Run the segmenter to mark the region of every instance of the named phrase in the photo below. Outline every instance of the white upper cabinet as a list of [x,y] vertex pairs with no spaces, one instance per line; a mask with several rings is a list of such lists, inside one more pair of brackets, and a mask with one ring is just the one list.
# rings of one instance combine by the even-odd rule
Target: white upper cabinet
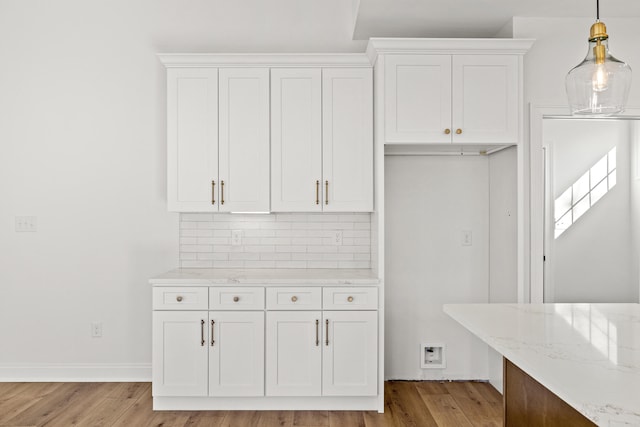
[[367,212],[373,210],[373,118],[372,69],[364,68],[344,68],[272,69],[271,120],[271,147],[272,210],[276,212]]
[[219,71],[219,170],[220,212],[266,212],[270,211],[269,198],[270,183],[269,163],[269,68],[226,68]]
[[[379,128],[386,144],[474,144],[479,147],[517,144],[521,138],[523,74],[523,56],[533,44],[533,40],[521,39],[409,39],[371,38],[366,52],[376,69],[376,100],[381,107],[376,116],[385,124]],[[443,146],[436,150],[451,151]]]
[[455,143],[516,143],[518,138],[519,97],[518,92],[518,58],[514,56],[502,55],[454,55],[453,59],[453,101],[452,138]]
[[408,143],[419,142],[445,143],[451,141],[451,136],[444,131],[451,126],[451,55],[388,55],[386,59],[385,85],[386,91],[386,142]]
[[271,173],[272,181],[271,206],[273,211],[295,211],[314,212],[322,210],[322,195],[321,191],[322,171],[322,115],[321,70],[317,68],[291,69],[271,69]]
[[519,96],[518,83],[518,57],[509,55],[388,55],[386,59],[385,90],[386,143],[516,143],[518,139]]
[[216,196],[214,192],[218,174],[218,70],[214,68],[196,69],[192,68],[170,68],[167,73],[167,114],[168,180],[167,184],[168,196],[168,210],[173,211],[217,211]]
[[323,173],[324,201],[323,210],[333,212],[365,212],[373,210],[373,111],[372,68],[324,68],[323,73],[323,95],[322,99],[323,115]]

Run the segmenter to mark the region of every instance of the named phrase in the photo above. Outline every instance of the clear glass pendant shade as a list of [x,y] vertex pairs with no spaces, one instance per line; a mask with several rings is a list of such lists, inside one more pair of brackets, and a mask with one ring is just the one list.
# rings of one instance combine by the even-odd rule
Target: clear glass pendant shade
[[570,70],[566,78],[566,87],[571,113],[575,115],[606,116],[623,112],[627,101],[627,97],[630,89],[632,73],[630,66],[612,56],[608,50],[608,39],[590,39],[587,55],[582,63]]

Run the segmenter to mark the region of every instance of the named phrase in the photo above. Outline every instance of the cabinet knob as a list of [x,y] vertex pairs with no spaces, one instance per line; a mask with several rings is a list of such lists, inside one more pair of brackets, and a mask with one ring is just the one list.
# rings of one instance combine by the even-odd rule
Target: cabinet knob
[[239,297],[238,296],[234,296],[233,299],[234,302],[238,302],[239,301]]
[[297,296],[292,296],[291,299],[291,301],[295,303],[298,299]]
[[350,295],[347,299],[348,302],[353,302],[354,298],[351,296]]
[[444,133],[448,135],[449,134],[451,133],[451,130],[447,128],[447,129],[444,130]]
[[177,296],[176,298],[177,302],[182,302],[183,298],[182,296]]
[[462,134],[462,128],[461,130],[460,128],[456,130],[456,134]]

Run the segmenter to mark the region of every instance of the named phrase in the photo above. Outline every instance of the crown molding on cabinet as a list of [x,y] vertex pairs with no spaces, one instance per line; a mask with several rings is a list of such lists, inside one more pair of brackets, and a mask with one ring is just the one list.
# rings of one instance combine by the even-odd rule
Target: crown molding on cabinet
[[338,54],[262,54],[216,54],[194,53],[168,53],[156,55],[166,68],[213,67],[253,67],[257,66],[276,67],[351,67],[371,67],[371,63],[365,53],[354,54],[350,53]]
[[493,54],[524,55],[531,47],[535,41],[534,39],[481,38],[468,39],[460,38],[370,38],[366,52],[371,64],[375,64],[378,54]]

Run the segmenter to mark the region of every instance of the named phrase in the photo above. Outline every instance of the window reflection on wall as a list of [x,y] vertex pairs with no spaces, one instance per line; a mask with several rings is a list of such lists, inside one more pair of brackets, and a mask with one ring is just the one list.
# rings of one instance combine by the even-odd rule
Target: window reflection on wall
[[614,147],[588,170],[574,183],[555,200],[554,208],[555,234],[556,239],[568,229],[587,211],[605,195],[610,190],[616,185],[616,147]]

